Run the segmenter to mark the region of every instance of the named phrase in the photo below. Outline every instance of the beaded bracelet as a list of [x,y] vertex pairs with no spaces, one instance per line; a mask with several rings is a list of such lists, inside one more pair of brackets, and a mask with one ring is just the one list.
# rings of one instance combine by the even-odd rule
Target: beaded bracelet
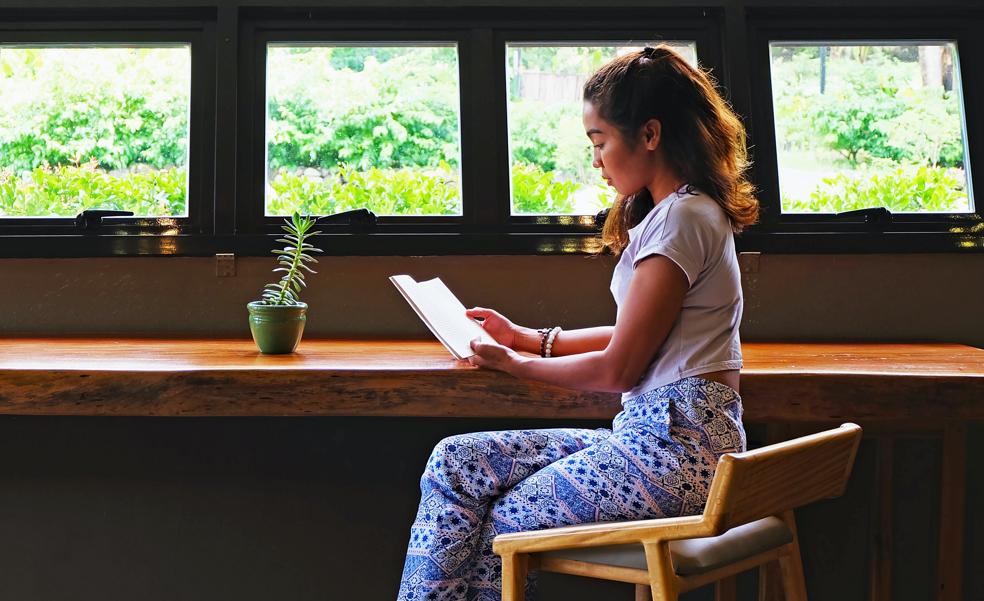
[[547,336],[545,346],[545,351],[543,357],[547,358],[551,357],[552,348],[553,344],[562,327],[556,326],[552,328]]
[[544,357],[546,341],[551,328],[538,328],[537,331],[539,335],[540,339],[540,346],[539,353],[541,357]]

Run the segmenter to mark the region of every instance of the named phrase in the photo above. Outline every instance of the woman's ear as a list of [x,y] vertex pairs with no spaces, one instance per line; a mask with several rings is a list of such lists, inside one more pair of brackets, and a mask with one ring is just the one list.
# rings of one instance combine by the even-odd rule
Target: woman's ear
[[653,118],[648,120],[643,126],[642,129],[643,141],[647,150],[654,150],[659,146],[661,134],[661,122],[657,119]]

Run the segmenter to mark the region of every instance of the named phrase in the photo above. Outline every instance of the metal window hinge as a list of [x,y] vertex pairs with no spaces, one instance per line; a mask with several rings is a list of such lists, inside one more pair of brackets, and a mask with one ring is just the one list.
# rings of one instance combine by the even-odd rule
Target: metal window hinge
[[215,253],[215,273],[216,277],[232,277],[236,276],[236,257],[234,253]]
[[364,208],[360,208],[318,217],[318,224],[331,223],[336,223],[347,224],[356,229],[372,229],[376,227],[377,223],[377,216],[371,210]]
[[891,212],[885,207],[875,207],[836,213],[833,217],[837,219],[847,218],[853,220],[852,218],[863,217],[862,221],[869,229],[876,230],[882,230],[893,223],[893,217]]

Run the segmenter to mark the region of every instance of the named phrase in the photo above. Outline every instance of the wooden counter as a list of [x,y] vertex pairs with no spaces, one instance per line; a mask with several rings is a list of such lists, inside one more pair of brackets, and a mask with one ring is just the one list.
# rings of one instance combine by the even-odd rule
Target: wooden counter
[[[268,356],[259,354],[251,340],[11,339],[0,341],[0,414],[23,415],[154,416],[442,416],[475,417],[611,418],[619,409],[619,395],[577,392],[528,382],[454,361],[438,342],[305,340],[294,355]],[[966,486],[966,422],[984,419],[984,350],[953,344],[830,344],[750,343],[743,346],[745,362],[741,383],[746,422],[769,422],[770,440],[787,439],[811,422],[855,421],[864,425],[866,438],[877,438],[877,495],[872,499],[874,520],[870,542],[871,600],[892,600],[893,438],[915,432],[942,439],[939,531],[936,599],[947,601],[961,600]],[[767,569],[763,583],[764,598],[773,598],[775,580]]]
[[[9,339],[0,342],[0,414],[43,415],[254,416],[314,415],[609,418],[619,411],[618,394],[576,392],[520,380],[453,360],[438,342],[423,341],[304,340],[295,355],[260,355],[251,340],[59,339]],[[984,350],[951,344],[829,344],[745,343],[741,388],[747,420],[754,421],[984,420]]]

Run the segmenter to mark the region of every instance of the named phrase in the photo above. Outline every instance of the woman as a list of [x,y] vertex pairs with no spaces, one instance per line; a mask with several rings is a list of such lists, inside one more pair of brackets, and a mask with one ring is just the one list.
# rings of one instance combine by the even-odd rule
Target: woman
[[581,390],[621,392],[623,407],[610,430],[568,429],[492,432],[454,436],[441,441],[432,453],[421,481],[422,499],[413,527],[399,596],[400,600],[500,599],[501,563],[490,547],[496,534],[594,522],[668,517],[701,513],[719,455],[746,447],[738,392],[741,355],[738,332],[743,300],[732,234],[756,220],[759,206],[746,179],[745,130],[706,76],[670,49],[662,46],[621,56],[600,69],[584,86],[584,126],[594,148],[594,166],[619,194],[602,231],[605,244],[620,257],[610,286],[618,308],[615,326],[567,331],[519,327],[492,309],[476,308],[468,311],[499,344],[473,344],[472,364],[526,378]]

